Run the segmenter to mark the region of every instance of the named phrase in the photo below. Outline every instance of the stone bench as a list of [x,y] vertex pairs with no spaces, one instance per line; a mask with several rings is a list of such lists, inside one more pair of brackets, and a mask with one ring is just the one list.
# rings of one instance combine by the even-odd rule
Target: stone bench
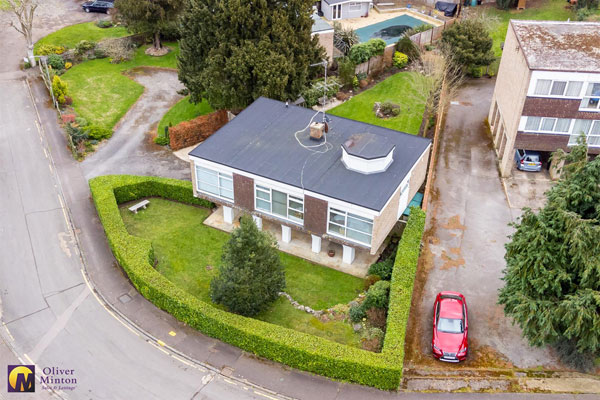
[[136,214],[140,208],[146,209],[147,205],[149,204],[149,200],[144,200],[128,208],[130,211]]

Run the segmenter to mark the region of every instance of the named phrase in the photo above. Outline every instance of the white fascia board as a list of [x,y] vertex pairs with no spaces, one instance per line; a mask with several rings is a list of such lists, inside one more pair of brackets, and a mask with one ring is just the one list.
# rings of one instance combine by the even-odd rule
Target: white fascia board
[[326,30],[314,32],[311,33],[311,37],[315,35],[322,34],[330,33],[334,33],[334,29],[328,29],[330,30]]
[[[565,72],[559,71],[544,71],[534,70],[531,74],[529,87],[526,96],[533,97],[559,98],[572,99],[581,98],[586,89],[586,82],[600,82],[600,73]],[[538,95],[534,94],[535,89],[538,79],[566,81],[580,81],[585,82],[579,97],[552,96],[546,95]]]
[[219,172],[233,174],[233,173],[253,179],[255,184],[267,186],[277,190],[283,191],[294,196],[303,197],[306,195],[326,201],[335,208],[339,208],[370,219],[380,215],[380,212],[360,206],[307,190],[303,190],[300,188],[250,173],[233,168],[217,163],[189,155],[190,160],[194,161],[195,165],[203,166],[215,170]]

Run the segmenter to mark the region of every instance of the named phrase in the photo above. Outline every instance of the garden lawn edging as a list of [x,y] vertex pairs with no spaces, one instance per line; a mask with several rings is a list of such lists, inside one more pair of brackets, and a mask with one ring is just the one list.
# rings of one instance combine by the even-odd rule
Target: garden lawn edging
[[[193,197],[192,182],[164,178],[123,175],[108,175],[94,178],[88,181],[99,217],[114,255],[136,289],[156,306],[168,312],[176,318],[205,334],[223,341],[260,356],[300,369],[338,379],[376,387],[387,390],[396,390],[402,377],[404,336],[406,327],[406,318],[387,318],[394,323],[387,328],[390,335],[390,327],[402,329],[393,335],[397,344],[397,338],[402,338],[401,346],[386,344],[382,353],[373,353],[337,343],[318,337],[261,321],[220,310],[188,293],[174,284],[153,268],[154,258],[152,246],[149,240],[133,236],[128,233],[120,214],[118,204],[144,197],[160,197],[190,204],[212,207],[213,203]],[[398,249],[409,249],[406,258],[398,254],[396,264],[401,268],[395,269],[392,281],[393,299],[404,300],[403,294],[397,295],[394,285],[414,281],[414,273],[419,252],[420,236],[415,249],[407,248],[416,241],[417,235],[413,233],[409,240],[402,239]],[[411,219],[417,218],[417,227],[422,224],[419,218],[425,213],[411,212]],[[405,271],[412,271],[413,275],[404,281],[398,275]],[[414,261],[414,265],[405,266],[398,258],[405,258],[408,264]],[[413,232],[415,228],[409,229],[414,224],[409,220],[408,231]],[[410,293],[408,303],[410,307]]]

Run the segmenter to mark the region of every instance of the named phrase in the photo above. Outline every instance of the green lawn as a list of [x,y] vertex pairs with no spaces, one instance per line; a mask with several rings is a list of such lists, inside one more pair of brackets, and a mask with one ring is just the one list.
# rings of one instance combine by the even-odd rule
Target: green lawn
[[[424,113],[427,96],[427,78],[417,72],[400,72],[390,77],[371,88],[355,96],[348,101],[327,112],[331,114],[413,134],[418,134]],[[375,102],[390,102],[400,105],[400,115],[389,119],[381,119],[375,116],[373,108]]]
[[103,39],[108,38],[123,37],[129,35],[128,31],[123,27],[99,28],[92,22],[88,22],[69,26],[52,33],[39,40],[34,47],[34,51],[43,44],[50,44],[58,46],[63,46],[67,48],[74,48],[76,44],[83,40],[88,40],[97,42]]
[[[216,273],[220,261],[222,245],[228,240],[228,234],[202,224],[210,210],[152,197],[149,207],[133,215],[124,205],[121,209],[121,214],[128,230],[132,235],[148,238],[152,241],[156,257],[158,261],[157,269],[174,283],[204,301],[210,302],[209,288],[211,279]],[[285,269],[287,286],[286,291],[296,300],[315,309],[321,309],[348,302],[355,298],[362,289],[363,283],[362,279],[303,260],[285,253],[280,253],[282,263]],[[325,337],[341,343],[359,346],[359,338],[354,333],[350,324],[337,321],[324,323],[306,313],[294,309],[286,299],[280,299],[269,309],[257,317],[262,320],[301,331]]]
[[164,115],[159,124],[157,129],[158,133],[158,136],[163,136],[165,127],[170,125],[174,126],[181,122],[190,120],[201,115],[207,114],[213,111],[212,107],[208,103],[206,100],[196,104],[191,103],[188,96],[178,102]]
[[147,56],[144,51],[148,46],[143,46],[136,50],[134,58],[130,61],[118,64],[111,64],[108,59],[102,59],[90,60],[74,66],[62,75],[62,79],[67,83],[75,111],[91,123],[101,125],[111,129],[129,109],[143,92],[143,86],[122,74],[133,68],[145,66],[176,68],[176,59],[179,49],[177,43],[165,43],[174,50],[162,57]]

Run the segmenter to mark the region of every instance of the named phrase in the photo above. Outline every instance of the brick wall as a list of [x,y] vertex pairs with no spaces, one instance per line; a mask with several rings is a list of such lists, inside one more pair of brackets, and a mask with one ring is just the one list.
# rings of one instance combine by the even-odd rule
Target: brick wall
[[219,129],[228,122],[227,112],[224,110],[220,110],[206,115],[200,116],[192,120],[183,122],[169,129],[170,146],[173,151],[177,150],[197,144],[203,141]]
[[569,135],[564,135],[542,134],[518,132],[515,141],[515,148],[520,148],[529,150],[546,151],[554,151],[560,148],[564,150],[568,150]]
[[599,119],[599,114],[595,112],[587,112],[579,111],[581,100],[575,99],[542,98],[536,97],[527,97],[524,103],[522,115],[527,116],[552,117],[561,118],[588,119]]
[[326,233],[327,229],[327,213],[328,205],[327,201],[319,199],[306,195],[304,197],[304,227],[306,231],[316,235],[322,235]]
[[239,207],[247,211],[254,211],[254,179],[233,173],[234,199],[234,204]]
[[385,208],[384,208],[379,216],[374,218],[373,225],[371,245],[371,254],[375,254],[387,237],[390,231],[394,226],[398,219],[398,212],[400,197],[400,190],[396,190],[395,194],[392,197]]

